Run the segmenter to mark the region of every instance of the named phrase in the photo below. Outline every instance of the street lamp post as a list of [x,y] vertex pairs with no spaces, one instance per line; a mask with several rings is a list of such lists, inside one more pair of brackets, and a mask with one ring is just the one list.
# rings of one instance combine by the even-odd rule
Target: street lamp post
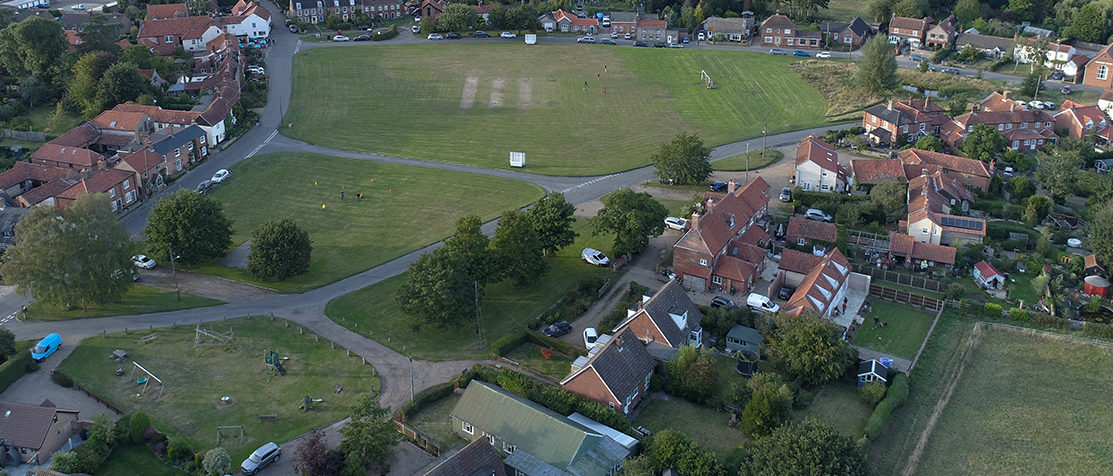
[[180,291],[179,285],[176,276],[176,267],[175,254],[171,247],[169,250],[169,256],[171,261],[172,267],[172,275],[175,285],[175,290],[179,301],[181,300]]

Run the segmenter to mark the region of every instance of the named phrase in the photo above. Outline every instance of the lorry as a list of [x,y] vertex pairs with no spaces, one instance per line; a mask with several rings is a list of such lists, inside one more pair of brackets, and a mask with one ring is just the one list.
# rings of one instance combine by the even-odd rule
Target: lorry
[[533,45],[537,43],[537,35],[535,34],[526,34],[524,35],[525,39],[525,44],[529,45]]

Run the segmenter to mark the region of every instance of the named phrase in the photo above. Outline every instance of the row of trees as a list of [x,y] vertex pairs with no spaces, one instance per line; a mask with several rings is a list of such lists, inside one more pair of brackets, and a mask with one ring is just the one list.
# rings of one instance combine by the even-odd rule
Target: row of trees
[[427,34],[435,32],[459,32],[485,28],[488,22],[492,28],[507,30],[524,30],[535,31],[541,28],[539,17],[540,11],[532,5],[526,4],[516,7],[510,7],[498,6],[491,10],[485,23],[474,8],[466,4],[460,3],[449,3],[435,20],[427,17],[423,18],[420,26],[422,34]]

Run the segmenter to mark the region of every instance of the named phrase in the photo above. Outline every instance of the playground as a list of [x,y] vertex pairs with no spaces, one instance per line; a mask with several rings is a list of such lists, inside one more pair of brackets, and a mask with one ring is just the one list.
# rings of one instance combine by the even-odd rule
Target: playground
[[362,359],[294,324],[264,315],[193,326],[187,325],[94,337],[84,340],[58,368],[78,384],[125,412],[143,411],[172,438],[186,439],[195,450],[205,450],[219,444],[228,449],[234,461],[240,461],[265,441],[283,442],[313,428],[344,418],[361,395],[378,392],[381,384],[371,365],[363,363]]

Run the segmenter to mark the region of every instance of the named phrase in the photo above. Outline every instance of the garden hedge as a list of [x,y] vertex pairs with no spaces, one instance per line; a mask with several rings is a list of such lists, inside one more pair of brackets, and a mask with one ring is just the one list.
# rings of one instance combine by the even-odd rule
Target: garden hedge
[[527,333],[525,329],[520,329],[511,332],[499,338],[491,345],[491,349],[494,354],[498,356],[504,356],[523,342],[527,338]]
[[15,354],[2,364],[0,364],[0,392],[6,390],[13,383],[35,366],[29,350],[32,346],[32,341],[17,341],[15,344]]
[[580,356],[585,356],[588,354],[587,350],[557,338],[547,336],[539,332],[528,330],[525,338],[543,347],[551,347],[560,352],[571,357]]
[[865,428],[866,435],[869,439],[874,440],[883,432],[889,421],[893,412],[897,408],[907,400],[909,392],[907,376],[899,372],[894,378],[886,394],[885,398],[880,401],[867,421]]
[[456,387],[453,382],[446,382],[434,385],[414,395],[413,400],[403,405],[399,410],[399,415],[402,421],[406,421],[422,409],[427,406],[435,402],[452,394]]

